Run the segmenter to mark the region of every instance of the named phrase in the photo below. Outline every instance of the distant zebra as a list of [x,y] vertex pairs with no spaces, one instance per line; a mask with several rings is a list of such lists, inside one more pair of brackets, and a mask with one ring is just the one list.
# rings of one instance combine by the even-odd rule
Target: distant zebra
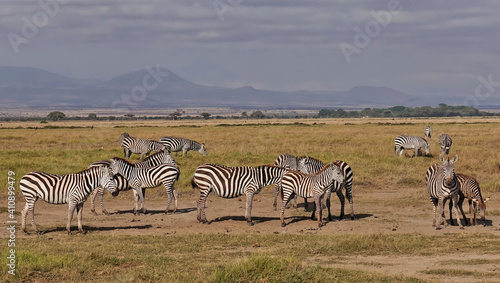
[[[289,170],[297,170],[297,165],[298,159],[294,155],[288,154],[283,154],[279,156],[278,156],[274,163],[274,166],[282,167]],[[281,183],[280,181],[275,184],[274,200],[273,203],[274,210],[278,209],[277,208],[277,198],[280,192],[281,188]]]
[[198,151],[201,155],[206,155],[205,147],[205,143],[200,143],[186,138],[170,137],[167,136],[163,137],[159,140],[166,148],[172,152],[176,152],[175,153],[176,156],[178,152],[182,150],[183,151],[183,155],[186,155],[189,150]]
[[[134,166],[138,168],[144,168],[153,167],[162,164],[169,164],[177,167],[177,165],[172,157],[167,150],[163,150],[152,155],[146,158],[140,162],[134,163]],[[104,190],[100,187],[91,193],[91,212],[96,215],[95,206],[95,199],[98,195],[102,212],[106,215],[109,215],[103,204],[103,196]],[[129,185],[128,180],[119,174],[114,176],[118,191],[126,191],[132,189]],[[88,167],[101,166],[110,166],[110,160],[102,160],[93,163]],[[139,199],[139,196],[135,190],[133,190],[134,194],[135,206],[136,206]],[[145,199],[145,188],[142,188],[142,194]]]
[[124,156],[127,156],[127,151],[123,145],[123,143],[125,139],[126,138],[131,136],[129,134],[125,132],[126,133],[122,133],[119,138],[119,143],[121,147],[122,145],[124,153]]
[[424,131],[425,137],[430,138],[431,138],[432,134],[432,127],[430,126],[426,126]]
[[[170,205],[173,198],[175,206],[173,212],[174,214],[177,209],[177,193],[174,186],[175,181],[178,180],[180,172],[177,166],[169,164],[161,164],[157,166],[144,168],[138,168],[133,164],[124,159],[115,157],[110,160],[110,167],[114,174],[120,174],[128,180],[130,186],[138,195],[142,205],[142,212],[147,213],[144,200],[144,196],[142,192],[142,188],[153,188],[163,184],[166,190],[168,197],[168,204],[165,213],[168,213]],[[134,207],[134,214],[138,214],[138,205],[136,200]]]
[[192,187],[200,190],[200,195],[197,208],[197,218],[200,223],[208,223],[205,214],[206,199],[212,190],[219,196],[225,198],[234,198],[246,194],[246,210],[245,217],[248,225],[252,226],[251,212],[254,195],[259,193],[263,187],[279,182],[287,169],[280,167],[267,165],[256,167],[231,167],[215,164],[204,164],[197,168],[191,180]]
[[[464,219],[466,224],[470,225],[470,223],[465,215],[462,205],[466,197],[468,199],[469,209],[469,214],[472,214],[471,219],[472,226],[477,224],[476,215],[479,211],[480,218],[484,223],[485,217],[486,203],[490,198],[483,199],[480,188],[479,184],[476,179],[470,176],[463,174],[457,173],[456,175],[460,185],[459,198],[458,203],[458,207]],[[453,223],[452,214],[452,201],[449,205],[450,217],[450,222]],[[457,221],[461,221],[458,218]]]
[[[454,165],[458,159],[458,154],[452,160],[446,159],[441,155],[439,156],[441,163],[435,164],[429,167],[426,173],[426,184],[433,207],[434,217],[433,222],[433,226],[436,226],[436,229],[440,229],[442,223],[446,224],[442,217],[444,213],[444,199],[450,199],[453,201],[453,205],[455,212],[456,218],[459,219],[458,210],[457,206],[459,198],[460,185],[454,170]],[[462,230],[464,228],[459,220],[458,224]]]
[[284,213],[286,205],[290,199],[290,197],[294,194],[304,197],[313,197],[316,205],[316,210],[318,223],[318,227],[323,226],[321,203],[325,192],[330,188],[333,179],[334,180],[339,183],[343,183],[344,177],[339,163],[335,162],[323,166],[325,167],[312,175],[297,171],[289,171],[284,174],[282,180],[282,200],[280,216],[281,224],[282,228],[286,225],[284,221]]
[[450,136],[447,134],[441,134],[439,137],[439,143],[441,151],[441,154],[449,154],[449,151],[452,144],[452,140]]
[[[335,192],[337,195],[341,204],[341,211],[339,216],[339,220],[342,220],[344,216],[345,198],[342,192],[342,187],[345,188],[345,193],[350,205],[351,209],[351,220],[354,220],[353,198],[352,196],[353,174],[351,167],[345,162],[340,160],[335,161],[339,164],[344,176],[344,183],[339,183],[334,180],[332,182],[330,189],[326,191],[325,200],[326,198],[326,205],[328,209],[328,217],[329,221],[332,221],[331,210],[331,193]],[[316,172],[322,169],[326,164],[317,159],[308,156],[304,156],[299,158],[298,165],[298,170],[307,174],[311,174]],[[311,217],[314,218],[315,209],[314,208]]]
[[430,146],[425,139],[417,136],[400,135],[395,138],[395,155],[397,156],[399,151],[400,156],[402,156],[404,149],[414,149],[415,153],[414,156],[418,156],[419,149],[423,148],[427,157],[430,153]]
[[144,156],[148,157],[151,151],[160,151],[166,148],[160,142],[147,139],[142,139],[136,138],[129,136],[124,136],[121,144],[124,149],[125,158],[129,159],[131,154],[132,153],[141,154],[140,159],[142,160]]
[[71,221],[76,207],[78,222],[78,230],[83,233],[82,222],[82,215],[83,205],[91,192],[98,187],[103,187],[110,191],[115,197],[118,193],[113,178],[113,174],[109,167],[102,166],[84,170],[78,173],[63,175],[59,175],[42,172],[31,172],[24,175],[20,181],[20,189],[26,199],[26,203],[22,213],[22,229],[27,235],[26,224],[27,213],[31,213],[31,220],[34,231],[38,234],[40,234],[35,223],[34,216],[34,205],[39,197],[48,203],[53,204],[69,204],[67,225],[65,230],[70,234]]

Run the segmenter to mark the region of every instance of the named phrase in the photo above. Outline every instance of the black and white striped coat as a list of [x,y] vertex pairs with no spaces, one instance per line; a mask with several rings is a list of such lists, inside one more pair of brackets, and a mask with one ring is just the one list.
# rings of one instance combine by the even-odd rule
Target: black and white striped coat
[[[458,204],[460,185],[454,170],[454,165],[458,159],[458,154],[452,160],[446,159],[440,154],[440,162],[429,167],[426,173],[426,185],[433,207],[434,216],[433,221],[433,226],[436,226],[436,229],[440,229],[441,224],[446,224],[443,218],[444,210],[444,199],[451,199],[453,202],[453,206],[457,220],[459,219],[458,210]],[[462,223],[458,221],[459,226],[463,228]]]
[[150,152],[155,151],[160,151],[165,149],[164,145],[157,141],[147,139],[143,139],[135,138],[130,136],[126,136],[125,137],[123,133],[120,138],[121,142],[120,145],[124,148],[124,152],[125,158],[129,159],[132,153],[141,154],[140,158],[141,160],[145,157],[149,156]]
[[[168,204],[165,213],[168,213],[170,205],[173,198],[175,206],[173,212],[175,213],[177,209],[177,193],[174,186],[175,181],[178,180],[180,172],[178,167],[176,165],[166,164],[161,164],[153,167],[139,168],[133,164],[124,159],[115,157],[110,160],[110,167],[114,174],[119,174],[127,179],[131,188],[137,193],[142,205],[142,212],[147,213],[144,200],[144,196],[142,192],[142,188],[153,188],[163,184],[168,196]],[[138,214],[138,206],[136,200],[134,207],[134,214]]]
[[344,177],[339,163],[333,161],[332,163],[325,165],[323,169],[313,174],[308,174],[298,171],[289,171],[284,174],[282,180],[282,200],[280,218],[282,227],[285,227],[284,216],[284,212],[287,204],[291,197],[295,194],[301,197],[313,197],[316,204],[316,212],[318,215],[318,226],[320,227],[323,225],[322,216],[321,202],[324,196],[324,193],[330,188],[333,179],[334,180],[339,183],[343,183]]
[[447,134],[441,134],[439,137],[439,142],[441,153],[442,154],[449,154],[450,149],[452,144],[452,140],[450,136]]
[[414,149],[415,153],[414,156],[418,156],[419,149],[423,149],[427,157],[430,153],[430,146],[424,138],[416,136],[399,135],[395,139],[395,155],[397,156],[399,151],[399,155],[402,156],[404,149]]
[[251,218],[251,214],[253,199],[254,195],[259,193],[262,187],[277,183],[282,177],[287,170],[281,167],[267,165],[256,167],[231,167],[215,164],[205,164],[198,167],[194,173],[191,181],[192,187],[200,190],[200,196],[198,201],[197,214],[198,221],[204,223],[208,223],[205,213],[206,199],[212,190],[219,196],[225,198],[234,198],[246,194],[246,211],[245,215],[248,225],[253,225]]
[[[140,162],[134,163],[134,166],[138,168],[144,168],[153,167],[162,164],[168,164],[178,167],[174,159],[167,150],[162,150],[146,158]],[[95,200],[96,196],[98,196],[102,212],[107,215],[110,215],[105,208],[103,202],[103,197],[104,189],[100,187],[98,189],[93,191],[90,198],[91,204],[91,212],[97,215],[95,208]],[[126,178],[117,173],[114,177],[118,191],[126,191],[132,189],[132,188]],[[102,160],[93,163],[89,165],[89,167],[100,166],[110,166],[110,160]],[[133,191],[134,195],[134,202],[136,207],[139,199],[139,196],[134,189]],[[145,200],[145,193],[146,189],[142,187],[142,193]]]
[[[297,166],[298,160],[296,156],[289,154],[283,154],[279,156],[278,156],[274,163],[274,166],[276,166],[284,168],[288,170],[297,170]],[[273,206],[276,211],[277,208],[277,198],[281,190],[281,181],[280,181],[275,184],[275,188]]]
[[116,185],[113,179],[113,174],[109,167],[105,166],[100,167],[90,168],[78,173],[63,175],[59,175],[42,172],[31,172],[24,175],[20,181],[20,189],[24,196],[26,201],[25,207],[22,211],[22,230],[27,234],[26,225],[26,217],[29,212],[31,215],[31,220],[34,231],[39,234],[40,233],[36,226],[34,218],[34,206],[36,201],[40,198],[51,204],[69,204],[67,225],[66,229],[69,235],[71,232],[70,227],[75,208],[77,209],[78,227],[79,231],[83,233],[82,222],[82,213],[83,205],[91,192],[98,187],[104,187],[115,195],[117,194]]
[[[463,174],[457,173],[456,175],[460,185],[459,198],[458,203],[458,207],[466,224],[477,225],[476,215],[479,214],[480,218],[484,223],[485,217],[486,203],[490,198],[483,199],[481,192],[480,186],[476,179],[470,176]],[[471,221],[469,222],[463,210],[463,203],[466,198],[468,200],[469,208],[469,214],[471,214]],[[453,223],[452,214],[452,201],[449,205],[450,217],[450,222]]]
[[[350,166],[345,162],[341,160],[337,160],[336,162],[339,163],[344,176],[344,180],[343,183],[339,183],[333,180],[331,186],[326,192],[325,198],[326,200],[326,205],[328,209],[328,217],[329,221],[332,221],[331,208],[331,193],[334,192],[336,193],[339,199],[341,206],[341,211],[339,216],[339,220],[342,220],[344,216],[345,200],[346,196],[350,205],[351,211],[350,215],[352,220],[354,220],[353,198],[352,194],[353,178],[353,172]],[[315,158],[307,156],[303,156],[298,159],[298,170],[305,173],[310,174],[314,173],[322,169],[326,164]],[[345,197],[342,192],[342,188],[345,188]],[[314,209],[311,217],[314,218],[315,209]]]
[[186,155],[189,150],[197,151],[201,154],[206,156],[205,143],[200,143],[186,138],[172,137],[167,136],[163,137],[159,140],[166,148],[172,152],[176,152],[175,153],[176,156],[178,152],[182,150],[184,156],[185,155]]
[[425,137],[430,138],[431,138],[432,134],[432,127],[430,126],[426,126],[424,132]]

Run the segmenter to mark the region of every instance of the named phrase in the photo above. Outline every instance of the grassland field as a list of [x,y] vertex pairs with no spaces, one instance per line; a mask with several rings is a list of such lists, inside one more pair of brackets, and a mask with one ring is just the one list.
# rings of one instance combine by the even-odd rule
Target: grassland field
[[[432,119],[303,119],[167,121],[163,120],[99,121],[64,121],[42,124],[35,122],[3,122],[0,126],[0,221],[8,227],[8,172],[14,172],[16,180],[16,236],[15,240],[16,276],[9,274],[6,263],[0,265],[0,279],[4,282],[267,282],[500,282],[500,118],[436,118]],[[66,235],[67,205],[54,206],[39,200],[35,207],[35,219],[43,235],[24,235],[20,228],[20,212],[25,204],[17,183],[26,172],[39,171],[63,174],[81,171],[94,161],[124,156],[117,139],[125,131],[132,136],[157,140],[164,136],[186,137],[206,144],[207,156],[190,151],[186,156],[173,156],[182,172],[175,186],[179,193],[179,213],[165,215],[166,193],[162,187],[147,190],[146,201],[150,214],[135,216],[131,213],[133,195],[127,191],[114,198],[106,192],[104,201],[110,216],[91,214],[88,200],[84,207],[83,223],[86,234],[76,233],[76,216],[72,224],[73,236]],[[282,229],[279,223],[279,212],[272,208],[274,186],[265,187],[254,200],[252,215],[257,224],[249,228],[244,220],[244,197],[227,200],[212,194],[208,197],[207,218],[213,222],[208,225],[196,223],[197,192],[191,188],[190,179],[197,166],[206,163],[216,163],[232,166],[255,166],[273,163],[277,156],[284,153],[312,156],[326,162],[342,159],[352,167],[354,174],[353,190],[355,219],[334,220],[320,229],[309,217],[311,213],[303,207],[287,209],[285,215],[288,225]],[[491,197],[487,204],[486,220],[475,226],[465,226],[464,231],[453,225],[439,230],[432,227],[432,208],[425,185],[425,172],[430,165],[438,162],[439,150],[438,135],[447,132],[453,139],[450,156],[457,154],[456,172],[472,175],[479,181],[484,197]],[[394,152],[394,138],[401,134],[422,136],[426,125],[432,126],[431,157],[395,157]],[[8,229],[0,229],[1,261],[6,262],[10,254]],[[339,205],[336,196],[332,196],[332,213],[338,217]],[[132,155],[132,161],[138,161],[138,155]],[[351,211],[347,204],[346,215]]]

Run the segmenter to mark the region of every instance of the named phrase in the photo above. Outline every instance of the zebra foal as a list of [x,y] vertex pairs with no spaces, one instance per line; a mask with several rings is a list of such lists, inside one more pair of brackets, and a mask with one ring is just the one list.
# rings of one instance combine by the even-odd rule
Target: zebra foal
[[430,144],[423,138],[416,136],[399,135],[395,139],[395,155],[397,156],[399,151],[399,155],[402,156],[404,149],[414,149],[415,154],[414,155],[414,156],[418,156],[419,150],[422,148],[425,152],[425,156],[429,156],[430,152]]
[[[298,159],[294,155],[288,154],[283,154],[279,156],[278,156],[274,163],[274,166],[276,166],[284,168],[288,170],[297,170]],[[277,210],[277,198],[281,190],[281,181],[279,181],[275,184],[274,199],[273,204],[274,210]]]
[[[459,197],[460,185],[454,170],[454,165],[458,159],[458,155],[455,155],[452,160],[446,159],[441,155],[439,156],[441,163],[437,163],[429,167],[426,173],[426,185],[433,207],[434,216],[433,221],[433,226],[440,230],[440,225],[444,223],[446,225],[443,217],[444,211],[444,205],[445,199],[451,199],[453,203],[453,207],[455,212],[456,218],[459,219],[458,210],[458,206],[457,208]],[[463,226],[459,220],[458,224],[462,230]]]
[[289,171],[284,174],[282,180],[282,200],[280,216],[281,226],[285,228],[284,214],[285,208],[291,197],[295,194],[302,197],[313,197],[316,205],[316,210],[318,223],[318,227],[324,226],[323,225],[321,203],[325,193],[329,188],[333,180],[339,183],[342,183],[344,179],[343,173],[338,162],[332,162],[332,163],[325,165],[323,169],[313,174],[307,174],[297,171]]
[[177,181],[180,173],[179,169],[176,165],[166,164],[162,164],[153,167],[139,168],[133,164],[122,158],[115,157],[110,160],[110,167],[114,174],[119,174],[128,180],[129,185],[135,192],[139,196],[135,198],[134,210],[134,214],[138,215],[138,200],[141,200],[142,210],[143,213],[147,213],[144,200],[144,196],[141,189],[149,188],[153,188],[163,184],[166,190],[168,197],[168,204],[165,213],[168,213],[173,198],[174,200],[174,208],[173,213],[175,213],[177,209],[177,193],[174,186],[175,181]]
[[431,138],[432,134],[432,127],[430,126],[426,126],[424,130],[424,134],[426,136],[424,137]]
[[439,142],[441,153],[442,154],[449,154],[450,148],[452,144],[452,140],[450,136],[447,134],[441,134],[439,137]]
[[166,149],[170,150],[171,152],[175,152],[175,156],[178,152],[182,150],[184,156],[185,155],[186,155],[189,150],[198,151],[201,155],[206,155],[205,144],[201,143],[185,138],[173,137],[166,136],[159,139],[160,143],[164,145]]
[[280,180],[287,169],[275,166],[268,166],[250,167],[246,166],[242,167],[231,167],[215,164],[205,164],[198,167],[194,173],[191,182],[193,189],[200,189],[200,195],[197,207],[197,220],[202,223],[208,223],[205,213],[206,200],[209,194],[213,191],[219,196],[225,198],[235,198],[244,194],[246,195],[246,209],[245,218],[249,227],[254,224],[251,219],[251,214],[253,199],[254,195],[259,193],[264,186],[275,184]]
[[31,172],[24,175],[20,181],[20,189],[24,196],[26,201],[25,207],[22,211],[22,229],[27,235],[26,222],[27,213],[31,213],[31,220],[34,231],[38,234],[41,234],[35,223],[34,216],[34,206],[39,197],[50,204],[69,204],[68,213],[68,218],[66,228],[67,233],[72,234],[70,229],[75,207],[77,211],[78,225],[78,230],[83,233],[82,222],[82,215],[83,205],[91,192],[98,187],[104,187],[115,196],[118,194],[115,183],[113,179],[113,174],[109,167],[101,166],[87,169],[78,173],[63,175],[59,175],[42,172]]
[[155,151],[160,151],[165,149],[165,146],[159,142],[147,139],[142,139],[136,138],[129,136],[126,132],[120,136],[119,141],[124,150],[125,159],[129,159],[132,153],[141,154],[140,159],[141,161],[145,156],[149,156],[150,152]]

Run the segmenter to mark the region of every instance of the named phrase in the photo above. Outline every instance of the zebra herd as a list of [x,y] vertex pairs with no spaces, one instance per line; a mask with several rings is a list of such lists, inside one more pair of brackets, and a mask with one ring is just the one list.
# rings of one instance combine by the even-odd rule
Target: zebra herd
[[[182,151],[185,156],[190,149],[206,156],[205,145],[185,138],[169,137],[162,137],[158,141],[131,137],[128,133],[123,133],[118,139],[125,158],[116,157],[91,163],[86,170],[73,174],[59,175],[42,172],[29,172],[20,180],[20,187],[26,201],[22,214],[22,230],[27,234],[26,223],[27,214],[31,214],[32,225],[35,232],[39,233],[34,220],[34,205],[38,197],[51,204],[69,204],[66,231],[71,234],[70,227],[75,208],[77,210],[78,230],[82,232],[82,211],[84,202],[91,196],[92,213],[95,213],[95,197],[98,196],[103,214],[108,214],[103,204],[102,198],[104,190],[109,190],[114,197],[122,191],[132,190],[134,195],[134,214],[147,213],[145,202],[146,189],[164,185],[168,198],[165,214],[169,212],[172,201],[174,202],[173,214],[177,211],[178,205],[177,192],[174,185],[179,178],[181,172],[170,152]],[[217,195],[224,198],[234,198],[245,195],[246,199],[245,219],[250,226],[254,225],[251,215],[254,195],[259,193],[264,186],[275,185],[273,208],[277,210],[277,196],[281,196],[280,218],[281,226],[285,227],[284,214],[287,205],[293,198],[295,208],[298,196],[304,198],[306,210],[308,198],[313,198],[314,208],[310,219],[317,219],[319,228],[324,225],[322,214],[322,202],[325,198],[328,211],[328,220],[332,221],[330,206],[331,193],[336,193],[341,203],[340,221],[344,217],[345,197],[351,208],[350,215],[353,221],[354,216],[352,188],[353,184],[353,171],[347,163],[341,160],[326,163],[309,156],[298,157],[288,154],[283,154],[277,157],[273,165],[231,167],[212,163],[208,163],[197,167],[191,179],[192,188],[199,190],[200,194],[197,204],[197,220],[202,223],[208,223],[205,212],[207,198],[212,191]],[[467,197],[469,204],[469,213],[473,213],[473,222],[475,226],[477,211],[483,221],[487,198],[483,199],[478,182],[472,177],[462,174],[455,173],[454,166],[458,159],[458,154],[451,159],[443,157],[449,153],[452,142],[449,135],[443,134],[438,138],[441,149],[440,162],[429,167],[426,173],[426,184],[433,207],[434,214],[433,225],[438,229],[444,223],[444,208],[446,201],[450,200],[450,220],[453,225],[452,210],[457,218],[458,224],[463,229],[458,212],[459,208],[467,225],[468,223],[461,205]],[[401,135],[395,138],[395,155],[402,155],[404,149],[414,149],[414,156],[420,155],[420,149],[424,150],[426,156],[430,156],[430,145],[424,137]],[[141,154],[141,161],[134,163],[128,161],[132,153]],[[430,139],[432,134],[432,127],[425,127],[425,136]]]
[[[444,206],[447,200],[449,200],[450,223],[453,225],[452,210],[457,218],[457,224],[463,229],[458,212],[460,210],[465,223],[469,224],[462,207],[463,202],[467,197],[469,205],[469,211],[472,215],[472,221],[475,226],[476,222],[476,214],[479,214],[483,222],[485,218],[486,202],[489,198],[483,199],[479,185],[476,179],[468,175],[455,173],[454,163],[459,159],[457,154],[451,159],[443,157],[449,154],[452,143],[451,137],[444,133],[439,136],[440,155],[439,157],[440,163],[432,164],[428,169],[426,173],[426,185],[433,207],[434,216],[433,221],[433,225],[439,230],[441,225],[446,224],[444,220]],[[430,156],[430,145],[425,138],[414,136],[400,135],[395,138],[395,156],[399,153],[401,157],[404,149],[414,149],[414,156],[418,156],[420,149],[424,149],[426,156]],[[424,131],[425,137],[430,139],[432,135],[432,128],[428,125]]]

